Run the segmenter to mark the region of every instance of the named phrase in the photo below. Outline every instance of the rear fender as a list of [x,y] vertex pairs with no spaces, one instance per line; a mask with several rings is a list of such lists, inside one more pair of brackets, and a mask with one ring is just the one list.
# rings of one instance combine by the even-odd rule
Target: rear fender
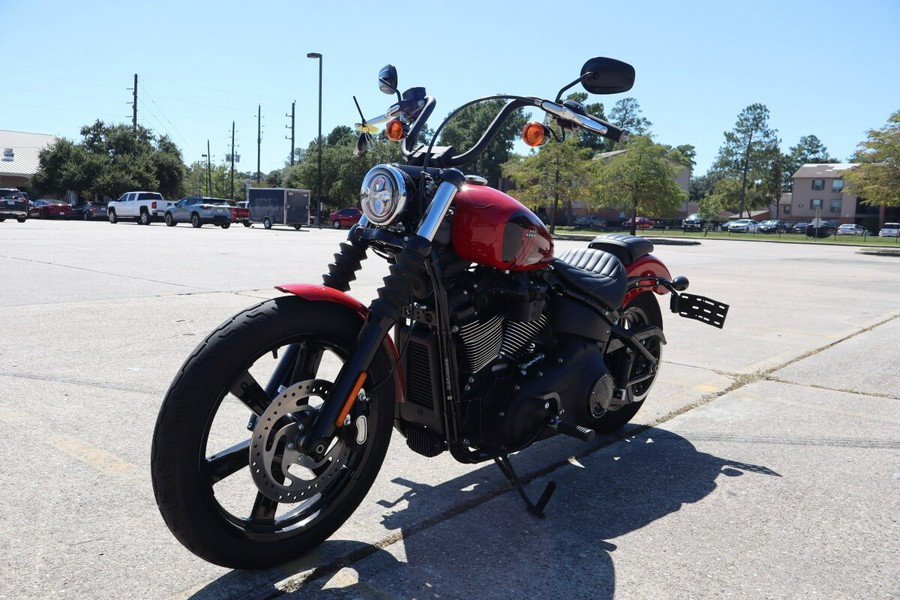
[[667,280],[671,280],[671,276],[666,266],[656,257],[652,254],[648,254],[627,265],[626,269],[629,281],[629,288],[626,294],[623,305],[627,305],[637,294],[652,290],[661,296],[669,292],[669,290],[663,286],[645,287],[640,287],[641,283],[646,284],[650,282],[646,280],[642,280],[642,278],[647,278],[651,280],[655,278],[659,278]]
[[[368,312],[368,308],[351,296],[341,291],[321,285],[307,284],[287,284],[276,286],[276,289],[299,297],[312,302],[332,302],[350,308],[359,316],[361,322],[365,322]],[[394,366],[392,375],[395,392],[395,402],[404,402],[405,395],[404,382],[402,368],[399,364],[399,355],[391,336],[387,335],[382,343],[382,349],[391,360]]]

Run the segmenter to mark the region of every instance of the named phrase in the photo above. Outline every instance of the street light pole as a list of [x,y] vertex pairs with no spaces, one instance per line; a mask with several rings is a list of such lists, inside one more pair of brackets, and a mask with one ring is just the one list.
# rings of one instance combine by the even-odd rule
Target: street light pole
[[318,117],[318,135],[317,139],[318,155],[317,188],[317,205],[316,222],[321,229],[322,200],[321,196],[322,186],[322,66],[323,58],[321,53],[312,52],[307,54],[307,58],[319,60],[319,94]]

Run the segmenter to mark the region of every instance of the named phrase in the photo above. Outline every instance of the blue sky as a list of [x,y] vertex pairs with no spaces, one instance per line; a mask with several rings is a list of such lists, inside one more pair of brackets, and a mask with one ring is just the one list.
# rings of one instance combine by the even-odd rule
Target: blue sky
[[387,62],[397,65],[401,88],[423,86],[439,101],[431,125],[466,100],[498,92],[550,97],[577,76],[584,61],[593,56],[613,56],[636,66],[636,86],[626,94],[594,98],[610,106],[624,96],[637,98],[657,140],[669,145],[692,144],[697,148],[697,174],[705,173],[741,110],[756,101],[767,105],[785,151],[804,135],[818,135],[832,155],[844,161],[870,129],[883,127],[891,113],[900,109],[900,4],[897,0],[817,1],[630,1],[508,2],[478,1],[381,3],[356,1],[263,0],[259,2],[159,0],[137,3],[101,0],[0,0],[0,22],[5,32],[0,61],[0,129],[53,134],[80,141],[79,128],[99,118],[108,123],[130,123],[133,75],[139,74],[139,122],[158,133],[167,133],[181,149],[185,163],[200,160],[209,139],[214,162],[224,162],[234,120],[242,171],[257,170],[257,106],[262,105],[261,171],[282,167],[288,155],[291,101],[297,102],[297,145],[304,148],[317,134],[318,62],[305,57],[308,52],[323,53],[323,132],[359,121],[352,98],[355,94],[368,117],[382,113],[392,100],[377,90],[377,71]]

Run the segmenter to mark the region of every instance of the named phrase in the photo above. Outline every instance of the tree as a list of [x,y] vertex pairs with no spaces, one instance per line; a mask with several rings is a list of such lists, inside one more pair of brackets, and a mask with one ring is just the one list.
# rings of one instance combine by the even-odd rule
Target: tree
[[[462,152],[474,146],[506,102],[502,100],[490,100],[465,108],[450,121],[441,132],[439,145],[454,146],[458,152]],[[522,110],[517,110],[506,120],[495,138],[478,159],[463,168],[467,171],[478,174],[486,178],[491,185],[500,186],[500,179],[502,172],[502,165],[510,160],[515,139],[519,136],[526,122],[526,118]]]
[[642,111],[637,100],[631,96],[617,101],[609,113],[610,122],[620,128],[624,129],[632,136],[640,136],[653,137],[649,128],[653,125],[649,120],[642,116]]
[[571,219],[571,202],[578,200],[589,201],[589,181],[592,165],[590,148],[581,147],[579,137],[570,136],[563,142],[552,142],[540,147],[539,151],[526,157],[517,157],[503,165],[503,175],[507,177],[515,184],[516,188],[512,193],[517,199],[525,204],[536,206],[552,202],[553,208],[550,224],[550,232],[553,233],[558,220],[560,199],[564,199],[567,205],[567,215]]
[[857,167],[844,172],[845,191],[858,196],[863,204],[872,205],[900,206],[900,110],[890,116],[886,125],[878,130],[868,130],[866,141],[860,143],[853,160],[860,163]]
[[769,111],[765,105],[756,103],[745,108],[739,115],[734,130],[725,133],[725,142],[721,148],[712,168],[727,177],[734,177],[740,180],[741,186],[738,200],[739,214],[742,217],[746,204],[748,187],[761,185],[771,171],[772,161],[777,159],[772,149],[778,149],[777,131],[768,127]]
[[801,136],[797,145],[790,148],[787,154],[785,154],[781,165],[782,175],[782,181],[781,190],[787,192],[792,190],[792,177],[803,164],[815,163],[819,164],[840,162],[828,154],[827,149],[815,135]]
[[167,136],[156,137],[148,128],[123,125],[107,125],[100,120],[81,129],[82,143],[75,143],[63,138],[39,153],[39,169],[33,179],[34,186],[43,193],[61,194],[71,190],[81,196],[100,198],[106,196],[114,198],[129,190],[155,190],[169,197],[176,197],[181,190],[185,174],[185,167],[179,150]]
[[669,157],[669,149],[665,146],[653,143],[649,137],[639,136],[632,138],[625,151],[609,159],[609,164],[599,169],[595,187],[598,196],[607,198],[614,205],[631,209],[633,235],[638,208],[652,216],[663,216],[674,214],[678,209],[680,203],[688,198],[676,182],[677,168],[671,164]]

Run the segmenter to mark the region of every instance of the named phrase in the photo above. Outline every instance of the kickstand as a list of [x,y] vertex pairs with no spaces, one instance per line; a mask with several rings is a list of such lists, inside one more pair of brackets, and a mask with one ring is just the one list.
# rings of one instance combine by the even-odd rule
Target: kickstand
[[529,512],[541,518],[545,518],[544,509],[555,491],[556,485],[554,481],[549,482],[537,503],[533,503],[527,495],[509,460],[508,455],[503,455],[494,459],[498,467],[507,479],[516,489],[524,501]]

